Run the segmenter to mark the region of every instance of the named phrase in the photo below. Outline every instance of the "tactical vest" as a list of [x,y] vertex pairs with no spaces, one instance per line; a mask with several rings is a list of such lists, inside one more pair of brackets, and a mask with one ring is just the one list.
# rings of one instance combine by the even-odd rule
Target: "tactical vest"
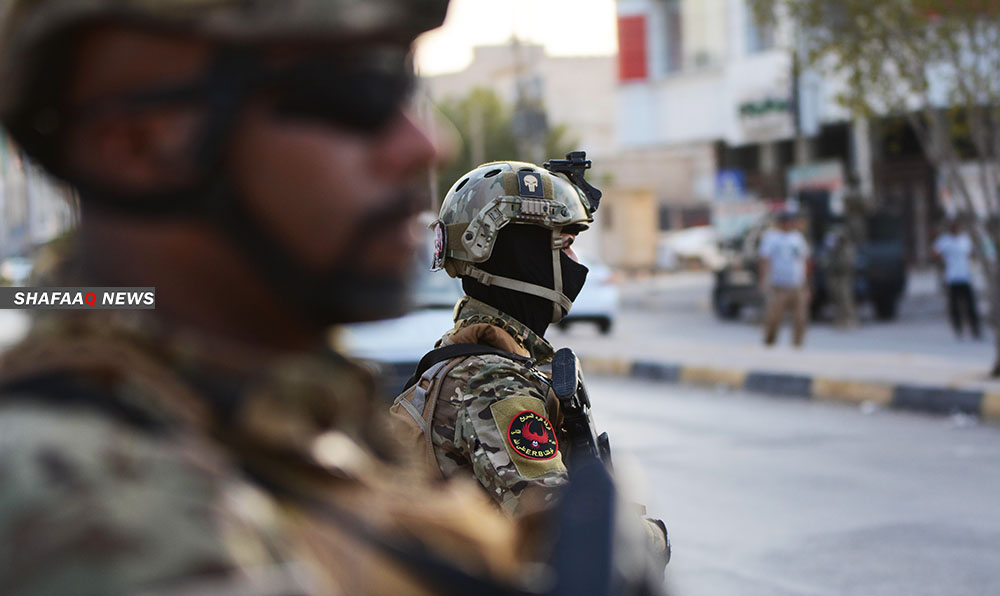
[[529,366],[533,363],[532,359],[487,345],[458,343],[434,349],[423,357],[405,386],[403,393],[396,398],[390,410],[390,422],[394,436],[407,452],[422,455],[415,458],[432,476],[443,476],[435,455],[432,434],[429,429],[433,423],[434,413],[444,380],[453,369],[461,364],[469,357],[481,355],[498,355]]

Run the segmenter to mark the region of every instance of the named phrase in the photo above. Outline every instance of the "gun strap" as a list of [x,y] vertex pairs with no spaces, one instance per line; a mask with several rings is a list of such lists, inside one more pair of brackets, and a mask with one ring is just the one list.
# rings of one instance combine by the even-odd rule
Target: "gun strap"
[[487,345],[466,343],[460,343],[441,347],[428,352],[419,362],[413,374],[407,381],[403,387],[404,391],[415,385],[426,371],[437,363],[455,358],[462,357],[484,355],[498,355],[529,366],[533,363],[533,359]]
[[167,428],[163,420],[156,420],[147,412],[130,405],[114,396],[111,389],[88,381],[75,371],[60,369],[56,369],[38,374],[22,377],[0,380],[0,403],[14,401],[52,404],[57,406],[84,407],[103,412],[130,426],[155,435],[163,433]]

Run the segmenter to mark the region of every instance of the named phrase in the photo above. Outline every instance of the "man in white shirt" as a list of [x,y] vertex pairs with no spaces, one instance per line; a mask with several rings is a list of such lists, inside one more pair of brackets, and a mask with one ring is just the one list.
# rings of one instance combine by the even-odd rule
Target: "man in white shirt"
[[957,337],[961,338],[964,330],[963,317],[968,323],[974,337],[978,339],[980,335],[980,327],[975,298],[971,282],[971,260],[973,248],[972,241],[968,234],[963,232],[957,219],[949,223],[949,230],[938,238],[934,245],[934,253],[943,264],[945,281],[948,289],[948,303],[951,322]]
[[767,301],[764,343],[768,346],[774,345],[782,319],[788,310],[794,312],[794,333],[793,342],[796,347],[801,347],[804,339],[808,316],[808,307],[810,296],[806,263],[810,253],[808,243],[798,228],[798,216],[791,212],[784,212],[779,215],[778,228],[770,231],[763,236],[759,250],[761,260],[759,280]]

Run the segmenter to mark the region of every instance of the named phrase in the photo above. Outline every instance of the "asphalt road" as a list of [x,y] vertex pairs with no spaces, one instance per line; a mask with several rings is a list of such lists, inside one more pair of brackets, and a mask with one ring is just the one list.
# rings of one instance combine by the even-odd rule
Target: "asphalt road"
[[598,424],[610,432],[619,470],[626,476],[641,468],[648,482],[645,491],[634,479],[629,482],[649,505],[651,514],[664,518],[671,531],[675,555],[668,571],[669,596],[1000,596],[1000,429],[965,418],[937,418],[891,411],[872,411],[839,404],[769,398],[750,394],[717,392],[611,378],[589,379]]

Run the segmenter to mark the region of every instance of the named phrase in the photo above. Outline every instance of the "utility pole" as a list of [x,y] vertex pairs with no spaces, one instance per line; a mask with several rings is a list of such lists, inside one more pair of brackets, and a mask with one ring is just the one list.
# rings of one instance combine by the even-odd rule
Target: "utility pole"
[[544,146],[548,131],[548,122],[544,107],[543,81],[533,73],[533,69],[525,63],[522,44],[514,35],[511,40],[511,47],[515,73],[516,104],[512,122],[512,131],[516,139],[519,153],[526,160],[535,163],[540,163],[545,160]]

